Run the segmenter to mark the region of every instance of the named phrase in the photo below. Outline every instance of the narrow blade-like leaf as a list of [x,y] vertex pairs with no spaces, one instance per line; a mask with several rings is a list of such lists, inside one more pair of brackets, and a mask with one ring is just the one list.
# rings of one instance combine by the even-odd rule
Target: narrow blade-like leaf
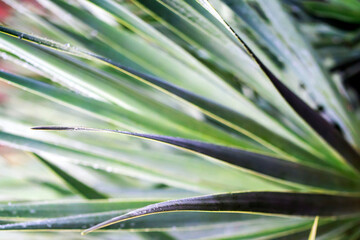
[[360,170],[360,157],[356,150],[352,147],[336,129],[317,112],[310,107],[305,102],[282,83],[265,65],[250,48],[245,42],[226,22],[206,0],[204,0],[212,13],[212,14],[216,15],[216,18],[225,25],[228,30],[235,36],[253,59],[263,71],[279,92],[290,105],[324,140],[341,154],[345,159],[349,163],[358,170]]
[[283,192],[247,192],[243,193],[231,193],[225,194],[204,196],[177,200],[173,200],[147,206],[109,220],[90,228],[81,234],[86,234],[95,230],[120,222],[140,217],[149,215],[169,212],[182,211],[217,212],[262,213],[273,214],[303,216],[322,216],[326,217],[351,215],[360,213],[359,197],[338,196],[319,194],[311,194]]
[[296,161],[302,161],[311,162],[316,164],[323,159],[321,165],[325,164],[334,165],[338,168],[351,173],[342,163],[332,161],[332,159],[324,158],[321,153],[311,147],[293,136],[287,136],[277,133],[245,115],[231,109],[225,106],[212,101],[199,95],[193,93],[156,77],[140,72],[98,55],[76,48],[66,47],[61,44],[42,39],[10,29],[0,26],[0,31],[13,36],[17,36],[21,35],[23,39],[58,50],[88,58],[94,58],[115,68],[123,72],[136,80],[142,81],[154,87],[162,90],[190,103],[204,113],[229,127],[234,129],[252,138],[270,149],[283,155],[287,158]]
[[344,186],[352,186],[356,184],[347,179],[325,171],[296,163],[276,158],[229,147],[175,137],[136,133],[114,130],[107,130],[78,127],[48,127],[34,127],[33,130],[59,130],[82,131],[104,131],[124,134],[147,139],[153,140],[164,143],[217,159],[229,164],[247,169],[269,176],[292,182],[318,187],[326,188],[330,186],[340,189]]
[[33,155],[38,159],[45,165],[51,169],[54,173],[64,180],[67,185],[69,185],[69,187],[77,192],[81,195],[88,199],[104,199],[109,198],[104,194],[99,192],[95,189],[78,180],[74,177],[69,174],[65,171],[64,171],[59,167],[47,160],[37,154]]
[[316,234],[318,226],[319,217],[317,215],[314,220],[314,222],[311,230],[310,235],[308,239],[309,240],[315,240],[316,238]]

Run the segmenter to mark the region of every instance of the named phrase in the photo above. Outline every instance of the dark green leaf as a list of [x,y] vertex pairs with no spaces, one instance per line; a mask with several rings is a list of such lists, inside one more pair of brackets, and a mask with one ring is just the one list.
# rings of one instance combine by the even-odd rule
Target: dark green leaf
[[284,98],[301,117],[326,141],[335,149],[354,167],[358,170],[360,170],[360,157],[356,150],[352,147],[336,129],[317,112],[310,107],[300,98],[295,94],[280,81],[255,54],[239,35],[222,19],[221,20],[240,42],[244,47],[252,58],[259,66]]
[[360,213],[360,197],[341,196],[305,193],[275,192],[246,192],[244,193],[232,193],[189,198],[177,200],[173,200],[155,204],[144,207],[101,223],[83,232],[85,234],[104,227],[120,222],[148,215],[170,212],[183,211],[218,212],[260,213],[287,215],[304,216],[322,216],[326,217],[337,216],[348,216]]
[[302,2],[303,6],[311,13],[317,16],[335,19],[346,22],[355,23],[360,23],[360,5],[359,1],[354,0],[346,1],[337,1],[323,2],[311,0],[311,1],[307,0]]
[[227,163],[280,179],[297,183],[323,188],[333,188],[339,190],[344,190],[344,187],[353,186],[356,188],[356,183],[347,179],[325,171],[295,163],[280,159],[234,148],[201,142],[187,139],[156,135],[134,133],[115,130],[107,130],[87,128],[77,127],[48,127],[34,127],[35,130],[59,130],[82,131],[103,131],[119,133],[157,141],[188,150],[218,159]]
[[36,154],[33,155],[38,159],[45,165],[48,167],[66,183],[69,187],[77,192],[81,195],[88,199],[104,199],[109,198],[104,194],[99,192],[95,189],[89,186],[78,180],[59,167],[47,160],[40,156]]
[[[279,153],[292,160],[310,162],[314,164],[320,164],[323,168],[325,164],[334,167],[334,164],[338,170],[343,170],[349,172],[343,165],[336,162],[331,161],[331,159],[321,159],[318,155],[322,153],[317,152],[305,145],[305,143],[291,137],[291,141],[286,137],[276,133],[245,115],[191,92],[153,76],[139,72],[135,70],[98,55],[78,49],[66,47],[58,43],[48,41],[48,40],[39,38],[0,26],[1,31],[12,36],[21,36],[23,39],[60,50],[68,53],[82,56],[87,58],[91,57],[99,60],[127,74],[136,80],[143,81],[152,86],[158,88],[174,95],[192,104],[201,110],[205,114],[242,133],[252,138],[270,149]],[[323,162],[318,162],[323,160]]]

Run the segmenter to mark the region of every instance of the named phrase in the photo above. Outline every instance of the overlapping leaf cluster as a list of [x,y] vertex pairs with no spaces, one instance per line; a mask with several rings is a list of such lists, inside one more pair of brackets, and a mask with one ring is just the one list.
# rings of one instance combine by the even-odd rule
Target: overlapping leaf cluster
[[[1,182],[0,230],[93,230],[100,228],[109,237],[128,236],[127,230],[135,231],[134,238],[165,239],[252,239],[267,238],[314,239],[316,234],[323,239],[342,237],[355,239],[359,236],[360,190],[360,159],[358,151],[360,145],[359,116],[341,87],[325,68],[318,55],[289,14],[281,1],[255,0],[240,1],[226,0],[160,0],[156,1],[140,0],[95,0],[57,1],[37,0],[36,7],[11,0],[2,0],[14,9],[15,16],[0,27],[0,41],[1,57],[16,68],[0,72],[0,79],[8,85],[3,85],[10,98],[0,108],[0,144],[27,152],[28,166],[23,162],[11,172],[6,159],[1,171],[6,180]],[[45,126],[32,129],[57,131],[31,131],[32,126]]]

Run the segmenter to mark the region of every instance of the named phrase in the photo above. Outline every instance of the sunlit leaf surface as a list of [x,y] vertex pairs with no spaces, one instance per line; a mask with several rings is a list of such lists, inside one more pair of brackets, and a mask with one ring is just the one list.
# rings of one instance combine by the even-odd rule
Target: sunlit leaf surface
[[[83,0],[0,0],[0,239],[196,239],[359,239],[360,189],[360,127],[359,96],[349,87],[360,75],[359,21],[360,3],[356,0],[303,1],[293,0]],[[92,234],[80,236],[80,232]]]

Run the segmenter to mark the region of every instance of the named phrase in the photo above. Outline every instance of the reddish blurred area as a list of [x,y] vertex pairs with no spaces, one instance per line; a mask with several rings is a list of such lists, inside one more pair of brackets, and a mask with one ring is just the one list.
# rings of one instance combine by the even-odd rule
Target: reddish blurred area
[[12,14],[12,10],[8,5],[3,2],[0,1],[0,21],[4,21],[6,18]]
[[[1,155],[3,160],[4,159],[10,164],[14,165],[19,164],[18,159],[27,159],[23,157],[22,158],[17,155],[21,154],[25,154],[20,151],[16,150],[15,150],[6,146],[4,146],[0,144],[0,157]],[[8,5],[4,2],[0,0],[0,24],[3,23],[14,14],[14,10]],[[9,85],[2,82],[0,82],[0,105],[4,105],[10,97],[7,93],[7,89],[13,87]],[[23,4],[27,4],[31,5],[36,9],[43,9],[39,3],[35,0],[20,0]],[[6,64],[5,62],[1,61],[1,57],[0,59],[0,70],[3,69],[11,70],[12,68],[11,64]]]
[[[7,18],[11,16],[13,12],[13,9],[8,5],[5,3],[6,2],[0,1],[0,22],[4,22],[6,19]],[[36,7],[41,8],[40,4],[35,0],[20,0],[25,4],[31,4],[35,6]]]
[[[0,93],[0,104],[1,104],[5,103],[7,99],[7,95],[5,93],[1,92]],[[4,84],[0,84],[0,88],[6,87],[4,85]]]
[[[12,8],[4,2],[2,1],[0,1],[0,22],[3,23],[5,22],[7,18],[11,17],[13,13],[14,12]],[[2,83],[0,83],[0,104],[4,104],[6,101],[8,97],[6,94],[6,88],[9,88],[10,86],[6,84]],[[32,4],[36,6],[36,7],[41,6],[35,1],[37,0],[20,0],[25,4]],[[7,66],[0,60],[0,69],[7,69]]]

